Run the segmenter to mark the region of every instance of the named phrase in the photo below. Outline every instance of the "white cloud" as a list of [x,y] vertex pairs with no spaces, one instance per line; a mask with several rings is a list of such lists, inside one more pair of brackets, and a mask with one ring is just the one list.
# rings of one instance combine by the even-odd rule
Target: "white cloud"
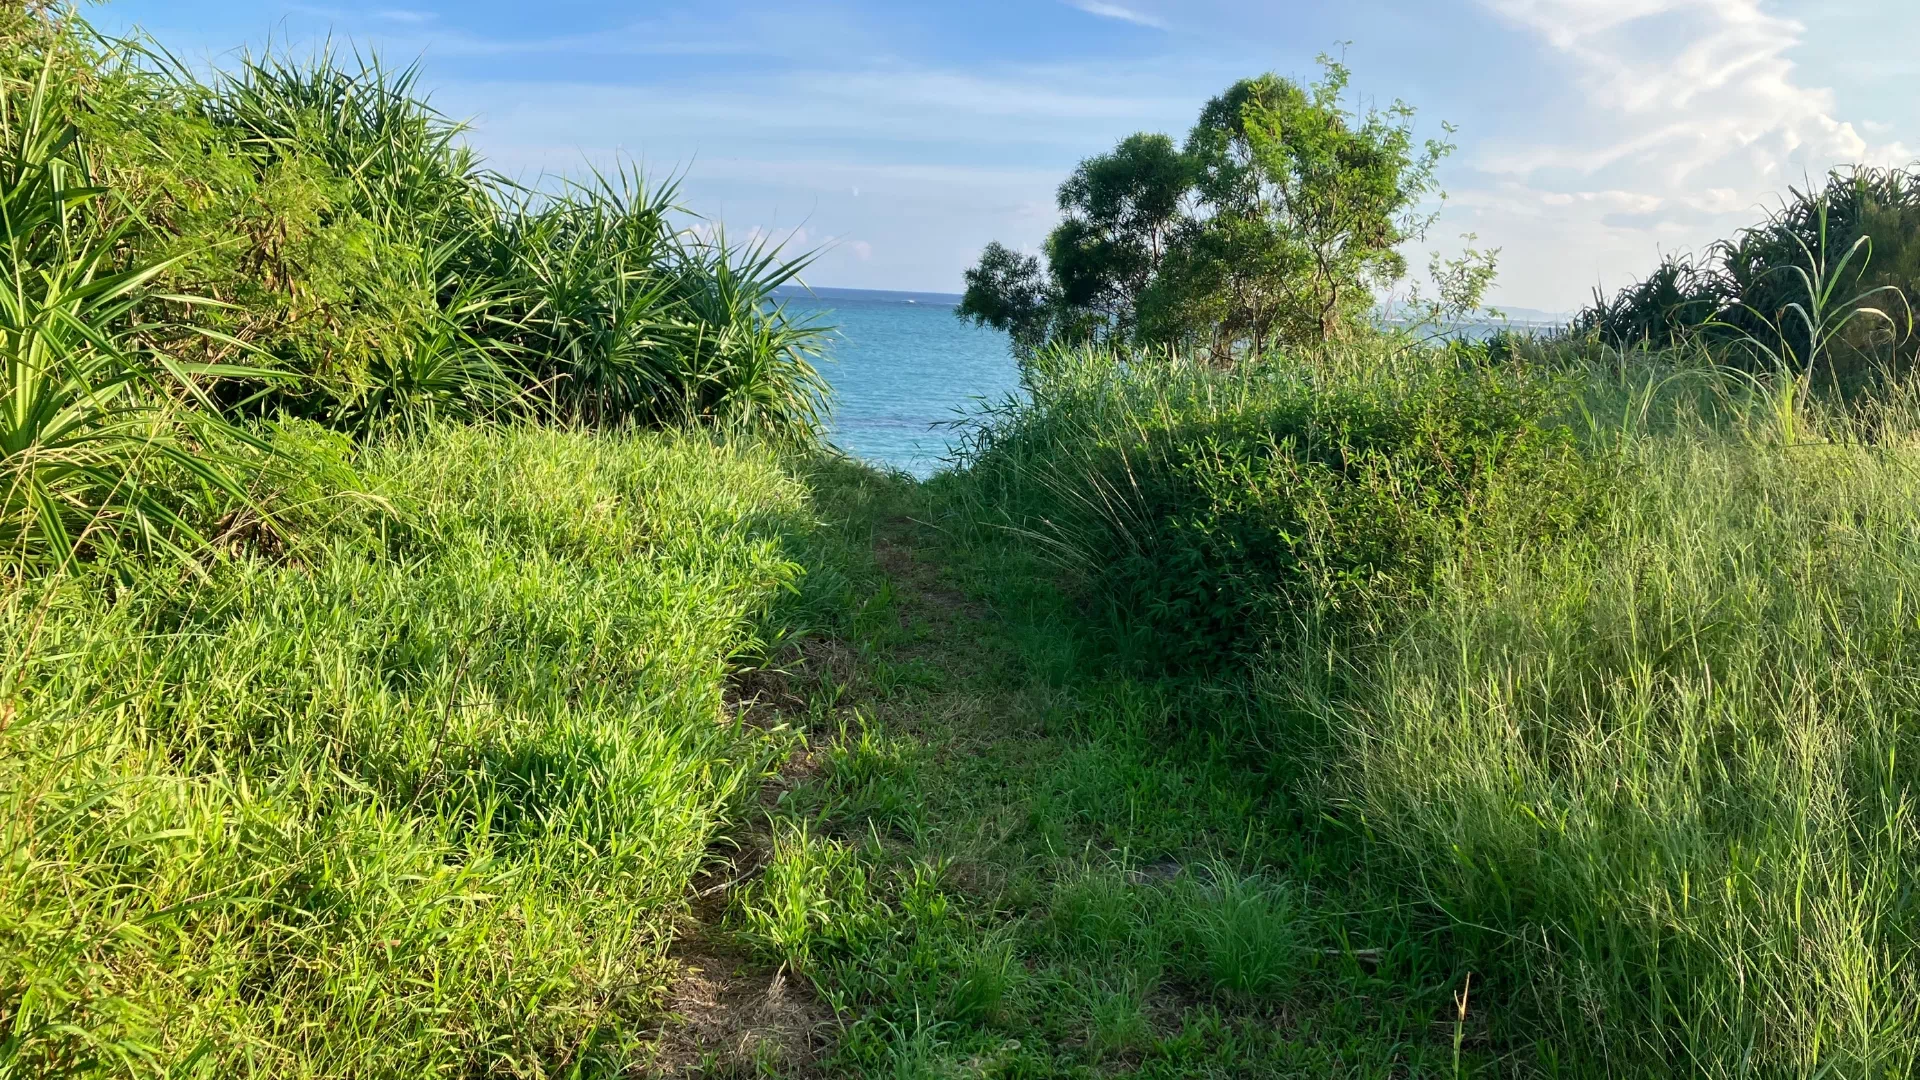
[[[1479,0],[1492,13],[1538,36],[1576,93],[1575,108],[1540,134],[1484,146],[1472,164],[1494,181],[1455,200],[1475,215],[1481,233],[1513,237],[1507,250],[1536,265],[1517,281],[1510,258],[1507,289],[1542,307],[1565,302],[1581,285],[1602,279],[1611,287],[1650,269],[1661,250],[1697,249],[1752,221],[1781,193],[1840,164],[1904,164],[1912,152],[1876,127],[1841,119],[1833,90],[1808,84],[1790,56],[1810,32],[1804,23],[1771,12],[1760,0]],[[1542,251],[1556,253],[1560,266],[1541,273]]]
[[1146,27],[1157,29],[1167,29],[1164,21],[1152,15],[1102,0],[1065,0],[1068,5],[1095,16],[1127,22]]
[[[1593,108],[1623,119],[1612,139],[1595,144],[1549,147],[1536,151],[1535,164],[1596,170],[1627,159],[1658,155],[1665,174],[1676,183],[1747,148],[1778,149],[1809,159],[1854,160],[1871,149],[1852,125],[1833,119],[1834,97],[1830,90],[1799,85],[1787,52],[1799,43],[1806,29],[1799,22],[1765,13],[1753,0],[1484,0],[1491,9],[1535,31],[1572,62],[1571,73]],[[1526,158],[1510,163],[1525,168]]]

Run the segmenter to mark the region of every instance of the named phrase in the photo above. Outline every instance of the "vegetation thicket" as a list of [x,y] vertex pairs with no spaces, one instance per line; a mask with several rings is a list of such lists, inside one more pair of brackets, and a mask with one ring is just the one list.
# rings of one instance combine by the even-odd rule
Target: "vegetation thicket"
[[1670,255],[1646,278],[1608,296],[1596,290],[1593,302],[1575,316],[1568,334],[1596,340],[1616,349],[1669,349],[1694,344],[1711,350],[1718,362],[1768,372],[1783,368],[1830,391],[1853,392],[1877,382],[1906,377],[1915,354],[1914,305],[1920,290],[1920,170],[1858,166],[1833,170],[1820,184],[1792,190],[1765,220],[1699,253]]
[[413,72],[337,56],[247,58],[200,80],[144,42],[101,38],[68,8],[0,4],[0,364],[0,910],[0,1076],[362,1076],[615,1074],[652,1060],[689,887],[787,745],[777,722],[745,724],[728,680],[809,618],[797,557],[816,530],[788,453],[810,445],[825,402],[811,359],[824,332],[770,300],[806,261],[687,228],[670,184],[648,188],[634,172],[527,191],[487,172],[420,95]]
[[[1741,371],[1604,357],[1583,371],[1530,369],[1477,346],[1406,356],[1372,347],[1321,354],[1293,369],[1221,372],[1204,363],[1079,358],[1034,366],[1035,396],[984,419],[969,465],[944,491],[980,588],[1019,611],[1011,565],[1050,566],[1062,607],[1040,609],[1076,636],[1067,744],[1101,745],[1114,760],[1037,780],[1036,805],[1079,807],[1057,875],[1103,880],[1132,943],[1152,933],[1135,921],[1192,883],[1303,890],[1307,904],[1276,907],[1241,947],[1272,934],[1290,943],[1262,1000],[1324,1032],[1334,995],[1396,987],[1360,1025],[1415,1030],[1471,993],[1487,1075],[1903,1076],[1920,1062],[1920,1014],[1913,1009],[1916,923],[1910,629],[1919,527],[1910,459],[1917,419],[1907,390],[1885,387],[1868,413],[1794,397],[1792,375],[1756,380]],[[1216,1000],[1228,1017],[1248,1010],[1173,953],[1105,978]],[[1421,1058],[1412,1047],[1399,1057],[1348,1056],[1384,1073]],[[1266,1052],[1317,1061],[1284,1037]],[[1180,866],[1164,884],[1139,867]],[[1086,904],[1071,890],[1045,903]]]
[[[1915,859],[1920,406],[1910,376],[1912,173],[1843,172],[1743,237],[1590,309],[1566,335],[1433,344],[1367,325],[1429,215],[1443,142],[1416,144],[1407,107],[1353,113],[1337,63],[1312,87],[1265,75],[1210,102],[1185,144],[1137,135],[1070,176],[1045,263],[989,247],[960,312],[1013,333],[1026,391],[962,424],[958,468],[923,485],[821,453],[820,327],[774,302],[806,261],[688,227],[673,190],[626,171],[530,190],[490,174],[421,98],[413,69],[268,55],[198,78],[150,46],[99,38],[69,11],[0,7],[0,541],[0,1077],[1412,1075],[1881,1078],[1920,1071],[1920,862]],[[1476,307],[1493,267],[1477,254],[1437,268],[1436,312]]]
[[133,528],[145,536],[167,511],[150,470],[163,457],[203,483],[244,489],[245,474],[184,450],[182,425],[291,415],[362,435],[486,417],[544,417],[598,427],[689,422],[807,438],[822,414],[824,386],[812,365],[825,329],[789,315],[771,296],[806,265],[764,244],[730,245],[721,231],[688,229],[671,183],[650,187],[631,169],[537,191],[488,172],[418,92],[416,72],[323,51],[307,59],[249,57],[202,80],[141,42],[102,39],[70,11],[15,4],[0,13],[0,85],[10,368],[6,533],[16,554],[59,540],[82,517],[103,537]]
[[[998,884],[968,948],[1005,933],[1024,968],[1002,968],[956,944],[922,901],[882,914],[882,923],[995,989],[985,1021],[937,1004],[930,1027],[883,930],[836,942],[832,928],[769,944],[776,956],[828,948],[838,965],[821,981],[917,1039],[890,1051],[923,1062],[1000,1061],[1007,1073],[1064,1074],[1074,1067],[1204,1075],[1905,1076],[1919,1068],[1911,624],[1917,571],[1909,228],[1913,172],[1842,171],[1696,264],[1668,263],[1648,284],[1602,299],[1563,334],[1429,347],[1354,322],[1300,334],[1290,349],[1243,338],[1228,349],[1145,326],[1179,199],[1146,200],[1167,218],[1098,210],[1108,184],[1122,211],[1180,155],[1165,140],[1131,139],[1061,190],[1065,220],[1039,262],[991,248],[972,277],[962,314],[1016,330],[1027,391],[967,427],[961,469],[925,490],[917,515],[941,531],[923,539],[1008,622],[1003,684],[974,679],[928,708],[998,691],[951,730],[913,711],[842,736],[824,804],[845,821],[888,824],[922,855]],[[784,856],[874,893],[881,853],[808,840]],[[1109,262],[1076,244],[1122,222],[1156,223]],[[1089,265],[1116,270],[1104,307],[1077,308],[1068,288]]]
[[[1004,494],[995,501],[1002,513],[1032,513],[1053,552],[1091,586],[1102,610],[1141,650],[1175,665],[1239,663],[1303,627],[1382,630],[1424,593],[1438,567],[1490,535],[1489,523],[1542,541],[1587,523],[1591,470],[1560,419],[1564,378],[1494,363],[1474,350],[1383,359],[1372,349],[1329,355],[1313,363],[1275,359],[1216,378],[1189,363],[1153,356],[1129,363],[1102,349],[1053,348],[1030,364],[1031,397],[988,414],[970,430],[970,476]],[[1022,492],[1046,492],[1043,507],[1024,511]]]

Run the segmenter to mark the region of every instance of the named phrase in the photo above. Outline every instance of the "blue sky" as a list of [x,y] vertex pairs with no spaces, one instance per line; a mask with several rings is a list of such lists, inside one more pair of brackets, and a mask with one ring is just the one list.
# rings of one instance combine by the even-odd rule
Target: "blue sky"
[[118,0],[93,14],[106,27],[141,26],[180,57],[209,63],[270,41],[304,50],[329,35],[398,60],[420,59],[439,108],[475,124],[470,139],[498,169],[528,179],[634,157],[654,172],[683,171],[685,201],[738,235],[755,229],[825,249],[809,280],[818,285],[958,291],[960,274],[989,239],[1034,248],[1054,221],[1053,189],[1078,160],[1139,129],[1183,134],[1206,99],[1240,77],[1268,70],[1310,78],[1318,53],[1344,51],[1360,94],[1415,104],[1428,134],[1455,123],[1459,148],[1442,173],[1451,197],[1433,237],[1443,250],[1468,231],[1503,251],[1499,303],[1557,311],[1575,308],[1596,284],[1616,287],[1651,266],[1661,252],[1696,248],[1754,219],[1773,194],[1842,160],[1902,164],[1920,154],[1919,4],[1911,0],[976,0],[969,2],[690,0],[590,3],[583,0]]

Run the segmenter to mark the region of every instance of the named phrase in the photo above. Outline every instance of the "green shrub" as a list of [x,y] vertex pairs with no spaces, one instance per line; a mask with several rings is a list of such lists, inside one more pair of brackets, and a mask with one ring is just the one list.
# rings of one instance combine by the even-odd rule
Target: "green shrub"
[[1053,547],[1081,574],[1088,597],[1111,614],[1123,641],[1174,666],[1203,665],[1270,644],[1293,626],[1379,627],[1424,593],[1436,569],[1471,548],[1560,532],[1577,522],[1593,495],[1587,467],[1555,415],[1565,404],[1552,385],[1521,370],[1496,368],[1477,355],[1442,352],[1397,369],[1381,363],[1347,369],[1292,362],[1229,375],[1170,361],[1055,363],[1035,370],[1032,401],[994,415],[976,435],[975,468],[1015,500],[1017,523]]
[[121,313],[120,326],[188,361],[245,361],[283,377],[229,383],[213,393],[222,406],[265,418],[285,413],[362,434],[501,412],[533,412],[601,426],[703,423],[808,439],[825,410],[824,384],[811,364],[829,328],[793,316],[770,297],[810,261],[768,244],[729,245],[717,231],[692,231],[672,183],[650,184],[635,172],[526,190],[489,171],[463,140],[464,127],[435,111],[419,82],[419,70],[322,49],[310,56],[251,55],[205,79],[142,40],[100,37],[74,12],[36,8],[0,14],[0,64],[14,96],[40,71],[51,71],[48,117],[76,133],[82,181],[110,192],[114,260],[161,267],[152,299]]
[[[105,38],[69,8],[15,5],[0,11],[0,270],[7,299],[0,314],[0,552],[34,560],[133,544],[189,551],[228,514],[264,479],[261,449],[216,462],[205,447],[249,442],[231,420],[309,419],[360,437],[419,433],[441,422],[527,415],[603,427],[703,425],[810,443],[825,409],[825,385],[811,362],[828,328],[790,314],[771,295],[808,265],[768,244],[729,245],[720,234],[685,230],[672,183],[651,187],[637,174],[534,194],[490,174],[420,91],[417,72],[323,50],[308,58],[250,57],[204,81],[141,40]],[[197,500],[213,510],[204,521],[186,511]]]
[[[194,536],[194,526],[179,514],[178,480],[245,500],[234,471],[205,449],[208,436],[236,435],[213,416],[190,408],[207,402],[198,382],[246,371],[226,365],[179,365],[151,346],[152,327],[134,316],[166,264],[118,266],[130,228],[106,195],[90,184],[90,163],[75,127],[60,115],[61,62],[79,48],[68,32],[44,29],[37,70],[16,56],[0,70],[0,387],[0,564],[60,564],[77,552],[132,547],[168,547]],[[0,18],[0,45],[20,29]]]
[[684,230],[674,183],[651,185],[636,171],[625,170],[539,198],[528,194],[508,207],[493,230],[484,276],[499,282],[507,302],[499,313],[500,331],[525,361],[534,397],[556,416],[588,424],[717,422],[782,437],[808,437],[825,412],[827,386],[813,366],[827,327],[791,313],[772,294],[777,287],[795,281],[811,258],[787,256],[766,242],[731,245],[721,231]]
[[1837,167],[1804,190],[1791,188],[1765,220],[1695,254],[1668,255],[1650,275],[1609,297],[1596,290],[1591,304],[1578,313],[1563,336],[1622,350],[1638,348],[1661,350],[1696,342],[1711,349],[1720,362],[1766,375],[1783,371],[1821,389],[1849,396],[1879,391],[1907,376],[1920,345],[1913,321],[1920,290],[1920,168]]

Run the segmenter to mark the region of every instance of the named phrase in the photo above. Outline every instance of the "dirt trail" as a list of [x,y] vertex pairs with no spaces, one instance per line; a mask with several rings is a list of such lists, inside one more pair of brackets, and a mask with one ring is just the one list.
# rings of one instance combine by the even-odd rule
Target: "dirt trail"
[[900,516],[883,522],[873,544],[873,559],[885,578],[906,641],[863,658],[846,640],[811,636],[796,642],[774,667],[746,672],[736,680],[730,704],[758,724],[789,724],[802,730],[776,774],[763,784],[756,802],[764,813],[751,815],[716,848],[717,862],[693,883],[691,911],[668,954],[676,970],[669,987],[668,1015],[659,1032],[656,1071],[666,1077],[775,1075],[800,1078],[823,1076],[820,1061],[839,1031],[832,1011],[807,983],[729,943],[725,923],[729,895],[752,881],[763,869],[771,848],[770,817],[784,796],[819,779],[821,733],[804,730],[812,703],[826,688],[833,688],[829,721],[842,719],[879,698],[868,676],[872,662],[924,661],[934,654],[911,631],[986,618],[988,609],[941,582],[941,570],[914,543],[919,523]]

